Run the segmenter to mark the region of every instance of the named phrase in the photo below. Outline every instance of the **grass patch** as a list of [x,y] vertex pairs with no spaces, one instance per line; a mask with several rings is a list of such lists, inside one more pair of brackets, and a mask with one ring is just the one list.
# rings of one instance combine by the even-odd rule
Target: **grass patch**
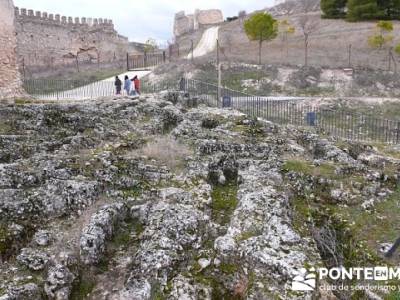
[[332,179],[339,178],[339,177],[335,172],[335,166],[330,164],[325,163],[318,166],[314,166],[309,162],[302,160],[287,160],[282,167],[283,172],[284,171],[291,171],[308,175],[319,177],[324,177]]
[[211,292],[211,299],[215,300],[232,299],[233,299],[231,293],[229,293],[226,289],[223,284],[218,281],[218,275],[199,272],[193,275],[194,280],[198,283],[206,286],[211,287],[212,291]]
[[167,298],[167,297],[163,291],[160,285],[158,283],[156,286],[152,288],[151,295],[151,299],[154,300],[166,300]]
[[377,150],[377,151],[386,156],[389,156],[396,159],[400,159],[400,151],[393,149],[393,146],[387,144],[381,143],[375,143],[371,145]]
[[238,242],[246,240],[259,235],[259,234],[253,231],[245,231],[247,232],[243,232],[238,236],[236,237],[236,241]]
[[[103,256],[97,265],[96,264],[97,270],[101,273],[105,273],[109,271],[109,260],[105,255],[104,258]],[[108,249],[107,250],[108,252]]]
[[366,212],[363,208],[357,207],[340,208],[339,210],[346,218],[354,223],[353,228],[357,236],[361,240],[365,240],[372,249],[378,249],[378,242],[393,242],[400,236],[400,218],[397,216],[400,208],[400,188],[397,188],[397,190],[385,200],[382,201],[374,206],[374,212]]
[[75,284],[73,286],[70,298],[72,300],[82,300],[87,299],[89,294],[92,292],[95,286],[95,281],[93,275],[87,270],[81,270],[79,277]]
[[237,198],[237,194],[238,188],[236,183],[230,183],[225,186],[219,185],[214,186],[212,192],[211,191],[212,202],[211,206],[212,210],[212,218],[222,225],[226,225],[230,220],[230,218],[237,205],[238,201]]
[[135,186],[129,189],[123,190],[123,197],[124,199],[133,198],[135,199],[139,197],[143,192],[145,188],[141,184],[136,186]]
[[230,129],[234,132],[237,132],[243,135],[253,138],[263,137],[264,135],[264,128],[262,124],[256,119],[255,119],[249,124],[243,124],[242,120],[240,120]]
[[301,96],[324,96],[335,95],[336,92],[335,87],[331,86],[332,87],[318,87],[314,86],[308,88],[296,90],[295,93],[296,95]]
[[154,140],[147,143],[143,148],[136,151],[132,152],[133,156],[145,156],[150,159],[155,160],[161,164],[167,166],[170,170],[174,171],[178,171],[184,169],[186,163],[185,159],[189,156],[193,154],[193,151],[186,145],[169,136],[159,136]]
[[391,293],[383,299],[388,300],[400,300],[400,292],[393,292]]
[[377,256],[377,250],[380,242],[393,242],[398,238],[400,230],[400,220],[398,217],[398,213],[400,206],[400,187],[395,192],[385,200],[375,205],[374,210],[372,213],[358,206],[354,207],[330,205],[319,202],[314,202],[306,197],[296,197],[292,199],[293,215],[292,223],[296,231],[303,237],[312,235],[312,224],[318,228],[324,224],[328,224],[336,233],[338,243],[343,254],[344,262],[346,266],[364,265],[362,266],[385,264],[383,260]]
[[110,247],[107,248],[112,252],[122,248],[126,249],[128,247],[133,243],[133,235],[138,236],[143,232],[144,228],[142,224],[138,221],[133,219],[130,219],[120,226],[120,228],[113,238]]
[[14,103],[17,105],[22,105],[30,103],[32,103],[32,101],[26,99],[20,98],[18,98],[14,100]]
[[[350,267],[359,265],[361,266],[378,265],[383,262],[377,255],[373,248],[369,247],[368,240],[368,236],[362,236],[358,230],[364,230],[360,224],[353,223],[353,219],[349,219],[340,209],[333,205],[323,205],[309,201],[300,197],[295,199],[292,204],[294,210],[293,221],[293,225],[296,231],[302,236],[315,236],[316,231],[326,230],[322,228],[327,228],[333,231],[336,239],[336,254],[338,258],[342,257],[344,266]],[[332,267],[333,262],[329,252],[328,257],[326,252],[321,252],[321,256],[328,267]],[[326,251],[321,248],[320,251]]]
[[233,274],[237,272],[238,270],[238,269],[237,265],[229,263],[221,263],[219,267],[220,271],[226,274]]
[[4,257],[6,254],[8,250],[9,246],[9,240],[7,227],[1,224],[0,225],[0,257]]
[[4,121],[0,121],[0,135],[5,135],[9,134],[13,132],[13,127],[8,123]]
[[292,200],[293,212],[294,212],[292,221],[294,229],[303,237],[311,235],[310,234],[310,233],[308,225],[311,220],[312,215],[311,214],[310,206],[306,198],[300,197],[296,197]]

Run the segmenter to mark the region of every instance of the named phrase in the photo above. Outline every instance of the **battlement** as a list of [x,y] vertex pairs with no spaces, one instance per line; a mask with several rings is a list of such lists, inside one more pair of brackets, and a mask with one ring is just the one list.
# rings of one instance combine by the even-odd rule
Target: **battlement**
[[87,18],[83,17],[81,18],[77,17],[73,18],[74,17],[61,16],[60,14],[56,14],[38,11],[22,8],[15,7],[15,16],[17,21],[43,22],[44,23],[57,25],[70,26],[78,26],[99,27],[111,29],[114,29],[114,25],[112,20],[100,18]]

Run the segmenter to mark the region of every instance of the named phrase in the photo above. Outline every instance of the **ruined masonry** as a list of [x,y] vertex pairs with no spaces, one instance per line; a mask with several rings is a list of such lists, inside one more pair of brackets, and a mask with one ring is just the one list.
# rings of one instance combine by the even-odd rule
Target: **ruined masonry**
[[11,98],[22,94],[20,75],[18,71],[16,53],[16,43],[14,21],[14,10],[12,0],[0,0],[0,99],[5,98]]
[[176,38],[182,35],[199,29],[200,27],[220,23],[224,21],[222,12],[218,9],[204,10],[200,10],[196,9],[194,14],[186,15],[184,11],[179,12],[175,15],[174,26],[174,34]]

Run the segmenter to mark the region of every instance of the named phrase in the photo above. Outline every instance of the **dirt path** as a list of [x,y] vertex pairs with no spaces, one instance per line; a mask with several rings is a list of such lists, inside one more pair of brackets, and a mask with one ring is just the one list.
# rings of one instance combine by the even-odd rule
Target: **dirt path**
[[[115,77],[111,77],[104,80],[95,82],[87,85],[72,89],[64,91],[58,92],[53,92],[48,94],[44,94],[34,95],[35,99],[40,100],[85,100],[97,98],[107,96],[112,96],[116,94],[114,85]],[[139,70],[137,71],[131,71],[123,73],[117,76],[123,81],[126,74],[129,78],[133,78],[136,74],[140,78],[144,77],[152,72],[151,70]]]
[[[193,52],[193,56],[196,57],[200,57],[205,55],[211,52],[215,49],[217,45],[217,41],[219,34],[219,28],[218,26],[216,27],[212,27],[206,30],[203,34],[201,39],[198,44],[195,48]],[[186,59],[190,59],[192,58],[192,54],[190,52]]]

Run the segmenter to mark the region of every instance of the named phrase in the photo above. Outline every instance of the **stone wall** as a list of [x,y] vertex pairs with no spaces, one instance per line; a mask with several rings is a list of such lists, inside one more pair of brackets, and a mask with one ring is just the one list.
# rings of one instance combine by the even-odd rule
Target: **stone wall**
[[195,11],[194,20],[194,29],[197,30],[202,25],[207,25],[219,23],[224,21],[222,11],[217,9],[212,9],[210,10],[197,10]]
[[21,95],[22,93],[20,77],[17,66],[16,51],[16,43],[14,21],[14,14],[13,12],[14,8],[12,0],[0,0],[0,99],[7,98],[12,98]]
[[114,28],[113,21],[106,19],[76,18],[61,16],[58,14],[15,8],[17,39],[18,58],[20,67],[41,69],[52,68],[56,66],[70,65],[76,63],[76,60],[95,63],[107,63],[119,60],[123,60],[130,49],[128,39],[118,34]]
[[223,22],[223,15],[221,11],[216,9],[210,10],[196,10],[194,14],[186,15],[184,11],[179,12],[175,15],[174,26],[174,34],[176,38],[186,33],[193,32],[191,31],[197,30],[203,25],[208,25],[217,24]]

